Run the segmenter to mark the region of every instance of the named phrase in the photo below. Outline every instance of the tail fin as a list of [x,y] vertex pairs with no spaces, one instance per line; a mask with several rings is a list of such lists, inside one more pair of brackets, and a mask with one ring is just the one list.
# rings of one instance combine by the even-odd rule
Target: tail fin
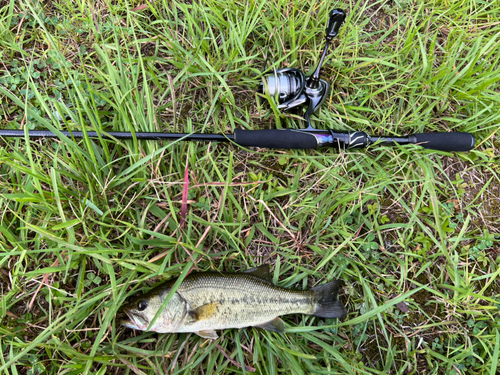
[[314,291],[316,295],[316,306],[312,316],[327,318],[341,318],[347,315],[346,308],[342,305],[338,299],[338,294],[339,288],[342,284],[342,280],[337,280],[321,285],[311,288],[311,291]]

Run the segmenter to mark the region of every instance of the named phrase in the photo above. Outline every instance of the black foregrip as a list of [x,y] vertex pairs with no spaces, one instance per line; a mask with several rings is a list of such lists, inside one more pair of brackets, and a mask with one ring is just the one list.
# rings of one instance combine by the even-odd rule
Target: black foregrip
[[261,147],[277,149],[315,149],[318,145],[318,141],[315,135],[301,131],[288,129],[250,130],[246,130],[236,129],[234,133],[234,141],[239,145],[245,147]]
[[411,143],[417,143],[424,148],[445,151],[470,151],[475,145],[475,138],[471,133],[457,132],[444,132],[442,133],[424,133],[414,134],[409,137],[415,137],[415,140]]

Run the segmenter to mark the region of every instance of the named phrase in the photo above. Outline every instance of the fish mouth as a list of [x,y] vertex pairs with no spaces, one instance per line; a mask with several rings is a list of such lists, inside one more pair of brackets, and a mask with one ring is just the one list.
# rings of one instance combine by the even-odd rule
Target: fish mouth
[[126,325],[125,326],[132,324],[132,320],[125,312],[121,311],[122,312],[118,312],[116,316],[116,320],[122,325]]
[[147,322],[140,316],[133,313],[129,311],[120,311],[117,315],[116,317],[120,324],[126,327],[138,330],[146,330],[147,326]]

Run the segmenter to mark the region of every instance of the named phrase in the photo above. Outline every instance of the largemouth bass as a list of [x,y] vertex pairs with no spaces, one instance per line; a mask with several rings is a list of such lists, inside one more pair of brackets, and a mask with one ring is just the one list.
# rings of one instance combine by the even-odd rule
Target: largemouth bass
[[[252,326],[281,333],[285,332],[284,323],[278,316],[298,313],[327,318],[340,318],[346,316],[346,310],[337,297],[341,281],[337,280],[303,291],[287,289],[273,285],[268,264],[240,273],[206,272],[188,274],[149,330],[161,333],[193,332],[204,338],[214,339],[218,337],[215,330],[234,328],[242,328]],[[165,300],[176,280],[171,280],[153,289],[146,294],[135,298],[123,305],[121,309],[125,316],[120,323],[136,330],[146,330]]]

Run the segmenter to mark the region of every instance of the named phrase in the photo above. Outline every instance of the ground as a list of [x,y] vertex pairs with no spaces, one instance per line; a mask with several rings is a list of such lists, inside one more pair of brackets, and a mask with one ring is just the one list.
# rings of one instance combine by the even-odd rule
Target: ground
[[[274,102],[254,92],[267,68],[298,67],[306,72],[316,66],[324,44],[322,35],[330,9],[344,8],[349,15],[325,62],[323,76],[333,87],[323,107],[313,118],[315,127],[345,131],[362,130],[374,135],[399,135],[420,132],[470,131],[476,138],[476,147],[468,153],[433,151],[413,145],[393,147],[374,145],[362,150],[285,150],[245,149],[230,144],[89,139],[34,140],[3,138],[0,142],[0,352],[0,372],[11,374],[157,374],[230,374],[254,372],[265,374],[496,374],[500,347],[500,214],[498,146],[500,55],[500,4],[469,0],[305,2],[277,1],[66,1],[41,2],[2,0],[0,8],[0,129],[233,133],[234,129],[296,128],[303,126],[299,116],[278,113]],[[126,297],[149,290],[153,285],[193,270],[241,271],[265,263],[271,264],[275,283],[285,287],[304,289],[339,278],[345,281],[340,298],[349,311],[344,319],[328,320],[299,315],[284,317],[287,333],[282,335],[253,328],[222,331],[214,342],[191,334],[160,334],[122,328],[114,316]]]

